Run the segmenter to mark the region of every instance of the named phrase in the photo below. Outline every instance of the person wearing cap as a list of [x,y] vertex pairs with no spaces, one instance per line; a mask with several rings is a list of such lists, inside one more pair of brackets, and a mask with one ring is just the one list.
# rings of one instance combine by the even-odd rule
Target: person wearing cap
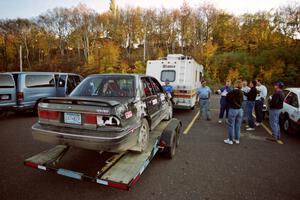
[[226,99],[229,107],[227,129],[228,127],[228,138],[224,140],[224,143],[232,145],[234,143],[239,144],[240,142],[240,131],[242,122],[243,114],[242,106],[243,98],[243,92],[241,91],[242,85],[242,81],[238,80],[234,82],[234,89],[232,90],[226,95]]
[[275,88],[275,92],[274,93],[271,97],[271,99],[269,102],[269,123],[272,130],[272,135],[276,141],[280,139],[280,133],[279,118],[282,107],[283,109],[284,95],[283,91],[284,84],[281,82],[277,82],[274,87]]
[[231,85],[231,81],[229,80],[227,80],[225,84],[226,85],[222,87],[218,90],[218,94],[222,95],[221,96],[220,101],[220,106],[219,119],[218,123],[222,123],[222,120],[224,116],[225,110],[226,112],[226,120],[228,117],[228,104],[226,100],[226,97],[227,93],[231,91],[232,90]]
[[199,102],[200,106],[201,114],[202,117],[207,119],[208,121],[211,120],[210,112],[209,109],[210,103],[211,89],[206,85],[206,81],[204,80],[201,81],[201,85],[197,90],[197,100],[199,97]]

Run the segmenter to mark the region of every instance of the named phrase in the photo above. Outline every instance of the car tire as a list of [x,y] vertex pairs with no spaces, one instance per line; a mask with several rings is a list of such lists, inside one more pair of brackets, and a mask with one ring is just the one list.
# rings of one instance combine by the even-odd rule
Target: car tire
[[148,121],[144,118],[142,121],[142,122],[141,126],[139,130],[138,137],[137,145],[140,152],[141,152],[145,151],[148,145],[149,137],[149,126]]
[[284,116],[281,124],[282,131],[285,133],[290,133],[291,131],[291,125],[290,120],[288,116]]

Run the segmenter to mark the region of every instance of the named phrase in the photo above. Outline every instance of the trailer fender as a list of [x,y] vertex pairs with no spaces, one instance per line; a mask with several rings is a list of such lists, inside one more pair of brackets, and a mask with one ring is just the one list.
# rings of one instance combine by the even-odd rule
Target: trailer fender
[[159,146],[161,147],[162,151],[163,156],[170,159],[174,157],[176,148],[178,146],[180,137],[182,124],[181,123],[179,120],[174,118],[175,119],[172,119],[168,125],[164,130],[160,138],[160,141]]

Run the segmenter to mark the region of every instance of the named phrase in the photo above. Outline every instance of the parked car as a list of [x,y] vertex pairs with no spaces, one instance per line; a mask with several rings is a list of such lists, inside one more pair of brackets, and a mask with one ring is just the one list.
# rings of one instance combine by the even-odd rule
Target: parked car
[[80,75],[68,73],[41,72],[13,72],[12,74],[15,81],[16,87],[16,104],[13,108],[18,111],[27,110],[37,109],[38,102],[42,99],[46,97],[63,97],[71,93],[71,92],[80,82],[83,78]]
[[282,130],[287,133],[292,133],[292,132],[296,133],[300,133],[300,88],[288,88],[284,90],[285,96],[283,107],[280,117],[280,121],[281,129]]
[[167,120],[172,118],[172,105],[170,100],[165,93],[161,85],[155,78],[141,75],[107,74],[101,75],[92,75],[86,78],[80,84],[68,97],[62,98],[49,98],[43,99],[38,108],[39,121],[32,126],[33,139],[55,144],[61,144],[99,151],[120,152],[131,150],[140,152],[146,149],[149,137],[149,132],[155,128],[163,119]]
[[13,77],[11,73],[0,73],[0,116],[4,116],[8,110],[12,109],[12,107],[16,106],[16,86]]

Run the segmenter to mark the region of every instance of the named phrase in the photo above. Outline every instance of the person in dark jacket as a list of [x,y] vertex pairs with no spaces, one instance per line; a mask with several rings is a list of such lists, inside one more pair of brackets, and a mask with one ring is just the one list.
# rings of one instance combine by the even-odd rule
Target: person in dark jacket
[[279,118],[281,110],[283,107],[284,98],[284,94],[282,90],[284,86],[285,85],[281,82],[277,82],[274,87],[275,89],[275,93],[273,94],[269,103],[269,123],[272,130],[272,134],[276,141],[280,139],[280,133]]
[[229,80],[227,80],[225,84],[226,85],[222,87],[218,90],[218,94],[222,95],[221,96],[220,101],[220,107],[219,118],[218,123],[222,123],[222,120],[224,116],[225,110],[226,112],[226,121],[228,117],[228,104],[226,100],[226,97],[227,93],[231,91],[232,90],[231,85],[231,81]]
[[256,82],[255,80],[251,82],[250,81],[249,87],[250,85],[250,91],[248,93],[244,93],[244,94],[247,98],[247,106],[246,104],[247,110],[247,116],[248,126],[246,130],[248,131],[252,131],[255,130],[255,125],[252,113],[255,105],[255,101],[257,96]]
[[243,98],[243,92],[241,91],[242,85],[242,81],[238,80],[239,81],[236,81],[234,85],[234,89],[227,94],[226,99],[229,108],[228,117],[228,139],[227,139],[223,141],[227,144],[233,144],[233,142],[234,142],[239,145],[240,135],[240,130],[242,122],[243,114],[242,106]]

